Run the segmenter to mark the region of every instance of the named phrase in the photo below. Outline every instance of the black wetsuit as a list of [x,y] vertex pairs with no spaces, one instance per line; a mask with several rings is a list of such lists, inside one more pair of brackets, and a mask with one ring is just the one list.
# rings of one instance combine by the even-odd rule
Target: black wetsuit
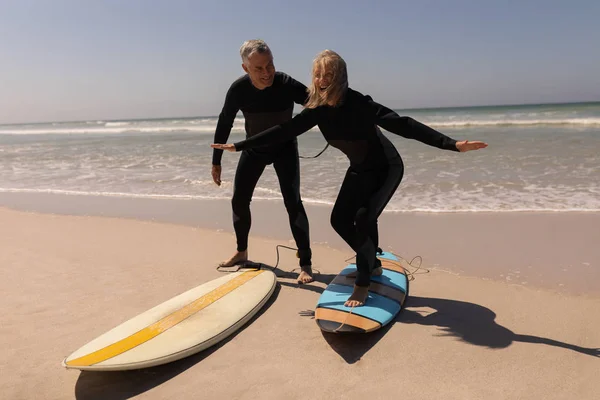
[[356,286],[369,286],[371,270],[376,266],[376,251],[378,246],[377,219],[400,183],[404,170],[401,158],[392,143],[382,134],[377,125],[391,132],[404,137],[418,140],[429,145],[444,149],[457,151],[456,141],[408,117],[401,117],[393,111],[375,102],[370,97],[349,89],[338,107],[323,106],[312,109],[305,109],[290,121],[269,129],[261,134],[235,144],[236,150],[246,150],[250,148],[256,148],[296,137],[317,125],[328,143],[345,153],[350,163],[332,212],[331,223],[336,232],[345,240],[356,253],[358,274],[356,280]]
[[[284,202],[289,218],[292,233],[298,247],[301,266],[311,266],[311,258],[308,220],[300,195],[300,179],[297,141],[295,137],[290,138],[279,143],[243,152],[240,157],[235,176],[232,203],[234,229],[236,234],[238,251],[246,251],[248,244],[248,237],[251,225],[250,204],[255,187],[266,166],[272,163],[276,172]],[[235,81],[228,90],[222,111],[219,116],[214,139],[214,143],[227,143],[237,111],[241,110],[245,119],[245,129],[248,137],[292,119],[294,103],[304,104],[307,97],[306,86],[281,72],[276,72],[273,83],[270,87],[260,90],[253,86],[248,74]],[[220,165],[223,151],[214,149],[212,165]]]

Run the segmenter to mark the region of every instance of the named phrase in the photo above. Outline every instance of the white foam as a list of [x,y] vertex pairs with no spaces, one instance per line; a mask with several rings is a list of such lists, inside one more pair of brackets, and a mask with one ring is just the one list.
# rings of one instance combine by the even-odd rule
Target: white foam
[[[88,121],[81,123],[59,123],[28,125],[10,125],[0,126],[0,134],[9,135],[76,134],[101,134],[178,132],[201,133],[214,133],[218,118],[198,118],[200,119],[172,120],[163,120],[155,121],[151,120],[107,122],[101,121]],[[538,113],[525,115],[521,118],[514,114],[508,117],[500,115],[488,115],[496,118],[468,119],[464,115],[458,116],[450,115],[442,119],[424,116],[418,120],[434,128],[502,127],[513,126],[538,126],[591,127],[600,126],[600,118],[590,117],[568,118],[546,118],[536,119],[531,117]],[[243,117],[236,117],[233,126],[233,132],[244,132],[245,121]]]
[[552,125],[567,126],[571,125],[578,126],[600,126],[600,118],[570,118],[568,119],[510,119],[488,120],[468,120],[446,121],[431,121],[423,120],[424,123],[432,127],[485,127],[496,126],[500,127],[505,126],[525,126],[548,125]]
[[[191,200],[231,200],[231,194],[229,191],[225,192],[221,191],[217,194],[172,194],[150,193],[140,193],[97,191],[65,190],[59,189],[39,189],[17,188],[0,188],[0,193],[20,193],[43,194],[53,194],[77,196],[92,196],[149,199],[168,199]],[[510,213],[533,212],[570,213],[595,212],[600,212],[600,207],[580,207],[576,208],[568,207],[533,207],[507,208],[479,207],[471,205],[456,209],[429,207],[421,207],[399,208],[391,205],[383,212],[386,213]],[[303,202],[310,204],[332,206],[335,202],[327,200],[308,197],[303,197]],[[263,200],[267,201],[276,200],[281,201],[281,196],[268,196],[254,195],[253,200]]]
[[0,188],[0,193],[11,193],[54,194],[77,196],[93,196],[112,197],[135,198],[160,199],[187,199],[191,200],[196,199],[230,199],[229,196],[186,195],[182,194],[145,194],[118,192],[84,191],[55,189],[40,189]]
[[181,125],[183,126],[153,126],[143,127],[139,126],[103,127],[87,127],[44,129],[46,128],[30,129],[0,129],[0,134],[13,135],[32,135],[55,134],[111,134],[134,133],[159,133],[163,132],[167,133],[172,132],[205,133],[214,133],[216,126]]

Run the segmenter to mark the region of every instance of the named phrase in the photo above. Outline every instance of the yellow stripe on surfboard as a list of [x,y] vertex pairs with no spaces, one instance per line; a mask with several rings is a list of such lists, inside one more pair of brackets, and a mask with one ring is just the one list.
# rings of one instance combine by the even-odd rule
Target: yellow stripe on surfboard
[[155,337],[201,310],[205,308],[239,287],[264,271],[259,270],[255,271],[248,271],[243,273],[192,302],[158,321],[121,340],[96,351],[76,359],[66,362],[67,366],[90,366],[107,360],[125,352]]

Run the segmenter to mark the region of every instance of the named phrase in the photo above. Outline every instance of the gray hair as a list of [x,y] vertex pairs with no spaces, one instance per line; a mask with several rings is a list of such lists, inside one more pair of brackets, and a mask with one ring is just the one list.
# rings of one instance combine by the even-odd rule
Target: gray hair
[[248,61],[249,57],[256,53],[262,54],[267,53],[271,53],[269,46],[264,41],[259,39],[249,40],[243,43],[240,49],[240,55],[245,65]]

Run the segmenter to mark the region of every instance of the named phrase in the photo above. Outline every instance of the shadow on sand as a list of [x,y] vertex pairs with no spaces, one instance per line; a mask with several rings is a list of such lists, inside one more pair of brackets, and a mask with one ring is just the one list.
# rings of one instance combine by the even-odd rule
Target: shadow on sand
[[113,400],[128,399],[150,390],[175,377],[210,356],[244,330],[265,312],[276,300],[282,287],[278,283],[271,297],[259,311],[243,326],[231,335],[217,344],[201,352],[183,359],[159,366],[136,370],[103,372],[97,371],[82,371],[75,386],[75,398],[90,400],[97,399],[109,399]]
[[[549,345],[575,351],[583,354],[600,357],[600,348],[586,348],[542,337],[517,334],[495,322],[496,314],[491,310],[478,304],[446,299],[409,296],[406,305],[393,322],[374,332],[367,334],[336,334],[321,332],[324,338],[335,352],[339,354],[347,363],[352,364],[361,359],[369,350],[375,346],[396,323],[407,324],[416,324],[439,327],[441,336],[455,337],[468,344],[495,349],[507,348],[514,342],[519,342]],[[276,300],[282,285],[322,293],[324,289],[313,284],[299,284],[280,280],[271,298],[259,312],[243,327],[221,342],[202,352],[178,361],[155,367],[139,370],[116,372],[81,372],[75,388],[76,399],[128,399],[154,388],[185,371],[208,357],[236,336],[263,314]],[[255,263],[257,267],[272,269],[279,278],[296,280],[298,274],[277,269],[265,264]],[[328,285],[337,275],[316,273],[315,281]],[[304,317],[314,318],[314,309],[298,313]],[[430,308],[433,312],[426,312],[417,308]]]
[[[541,344],[558,347],[596,357],[600,357],[600,348],[587,348],[542,337],[515,333],[495,321],[496,315],[492,310],[481,305],[456,300],[411,296],[410,294],[404,307],[392,323],[374,332],[367,334],[337,334],[322,332],[324,338],[328,343],[347,363],[352,364],[356,362],[377,343],[396,323],[405,324],[418,324],[428,326],[437,326],[441,332],[438,336],[448,336],[457,338],[465,343],[495,349],[507,348],[514,342]],[[295,286],[320,293],[324,290],[320,287],[311,285],[294,285],[280,281],[283,286]],[[333,280],[336,275],[329,275],[315,274],[315,281],[327,284]],[[301,316],[314,318],[314,310],[300,312]],[[428,310],[418,310],[419,308]]]

